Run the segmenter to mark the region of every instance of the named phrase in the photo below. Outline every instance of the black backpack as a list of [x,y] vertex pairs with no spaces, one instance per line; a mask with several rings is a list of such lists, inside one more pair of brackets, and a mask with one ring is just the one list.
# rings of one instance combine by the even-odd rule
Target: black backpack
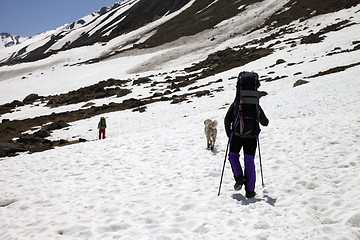
[[243,137],[253,137],[258,136],[260,132],[259,119],[259,93],[257,90],[260,85],[258,74],[254,72],[241,72],[238,77],[236,89],[236,97],[234,103],[234,118],[232,126],[232,130],[235,135]]

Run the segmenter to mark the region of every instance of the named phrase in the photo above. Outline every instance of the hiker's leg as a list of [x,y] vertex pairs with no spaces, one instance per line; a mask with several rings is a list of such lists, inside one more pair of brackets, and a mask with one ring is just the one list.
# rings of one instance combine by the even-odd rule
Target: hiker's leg
[[241,175],[241,178],[243,174],[239,159],[240,154],[238,153],[234,153],[230,152],[229,155],[229,159],[233,173],[235,181],[238,177],[240,177]]
[[239,153],[242,147],[240,139],[236,135],[232,134],[230,137],[230,142],[229,161],[230,161],[235,180],[239,178],[240,176],[242,179],[243,173],[239,159]]
[[245,186],[246,191],[254,191],[255,187],[256,177],[255,163],[254,162],[255,153],[257,145],[256,138],[249,138],[244,141],[244,164],[245,170],[246,184],[246,188]]

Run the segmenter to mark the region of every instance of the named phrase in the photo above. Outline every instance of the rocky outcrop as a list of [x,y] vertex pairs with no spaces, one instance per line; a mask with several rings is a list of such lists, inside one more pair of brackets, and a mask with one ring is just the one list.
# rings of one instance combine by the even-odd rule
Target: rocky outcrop
[[2,105],[0,105],[0,115],[11,112],[17,107],[22,106],[24,106],[24,103],[18,100],[14,100],[13,102]]
[[14,156],[19,152],[24,152],[26,151],[25,147],[19,144],[11,143],[0,143],[0,157],[13,156]]
[[28,134],[20,137],[16,142],[17,144],[21,145],[25,148],[30,152],[32,153],[35,152],[39,152],[53,148],[53,142],[42,137],[34,134]]
[[188,72],[193,72],[198,71],[203,69],[202,73],[200,74],[199,78],[203,78],[212,75],[237,67],[241,66],[253,61],[271,54],[274,50],[267,48],[250,48],[242,47],[238,49],[228,48],[222,51],[219,51],[209,55],[205,60],[200,62],[196,64],[191,67],[184,69]]
[[37,94],[34,93],[30,94],[26,97],[24,98],[23,103],[26,104],[30,104],[34,103],[38,98],[39,100],[39,95]]
[[54,107],[65,105],[74,104],[78,103],[85,102],[95,99],[99,99],[108,97],[113,96],[121,97],[125,96],[131,92],[131,90],[121,87],[127,85],[125,84],[131,80],[125,80],[107,79],[109,80],[99,82],[99,83],[90,86],[84,87],[74,91],[69,92],[69,93],[52,96],[47,97],[43,100],[48,100],[47,106]]

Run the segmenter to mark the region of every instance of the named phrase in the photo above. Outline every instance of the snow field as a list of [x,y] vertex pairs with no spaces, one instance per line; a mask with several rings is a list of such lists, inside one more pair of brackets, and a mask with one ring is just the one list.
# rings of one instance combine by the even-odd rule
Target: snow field
[[[359,237],[360,218],[358,189],[359,151],[357,147],[360,137],[354,130],[359,128],[358,107],[352,103],[359,98],[355,93],[358,86],[356,78],[348,78],[356,69],[339,73],[333,78],[322,77],[277,95],[270,95],[261,99],[261,103],[270,120],[270,126],[263,129],[260,140],[265,183],[265,190],[261,186],[261,179],[258,156],[256,157],[258,198],[252,199],[243,198],[244,189],[239,193],[232,190],[234,182],[228,160],[226,165],[221,195],[216,197],[227,143],[222,121],[227,109],[223,108],[233,93],[232,82],[224,92],[215,93],[215,97],[193,98],[192,102],[173,105],[163,102],[150,105],[145,113],[126,111],[107,114],[108,128],[108,138],[69,146],[30,155],[25,154],[1,161],[0,189],[3,194],[0,201],[2,214],[0,239],[108,239],[342,239],[355,239]],[[206,143],[203,131],[203,121],[207,118],[218,119],[218,142],[214,152],[205,149]],[[57,132],[58,137],[93,134],[92,140],[96,139],[96,131],[84,131],[95,127],[98,119],[94,118],[77,122],[68,130]],[[304,114],[297,113],[308,101],[314,103]],[[335,90],[342,97],[321,101]],[[286,104],[281,105],[282,111],[276,111],[286,98]],[[340,79],[348,84],[336,85]],[[262,87],[271,87],[269,83],[264,83]]]

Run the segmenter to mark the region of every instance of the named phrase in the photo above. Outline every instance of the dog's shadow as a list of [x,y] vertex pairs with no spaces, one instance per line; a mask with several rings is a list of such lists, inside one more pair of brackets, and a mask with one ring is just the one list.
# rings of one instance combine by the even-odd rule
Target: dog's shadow
[[266,194],[263,195],[263,197],[259,197],[249,198],[244,197],[243,195],[239,193],[236,193],[232,195],[232,198],[240,202],[242,206],[243,205],[247,205],[252,204],[258,202],[265,202],[269,204],[274,207],[277,200],[277,198],[273,198],[269,196]]
[[211,148],[206,148],[206,150],[209,150],[213,155],[217,155],[218,153],[218,151],[215,147],[212,151]]

